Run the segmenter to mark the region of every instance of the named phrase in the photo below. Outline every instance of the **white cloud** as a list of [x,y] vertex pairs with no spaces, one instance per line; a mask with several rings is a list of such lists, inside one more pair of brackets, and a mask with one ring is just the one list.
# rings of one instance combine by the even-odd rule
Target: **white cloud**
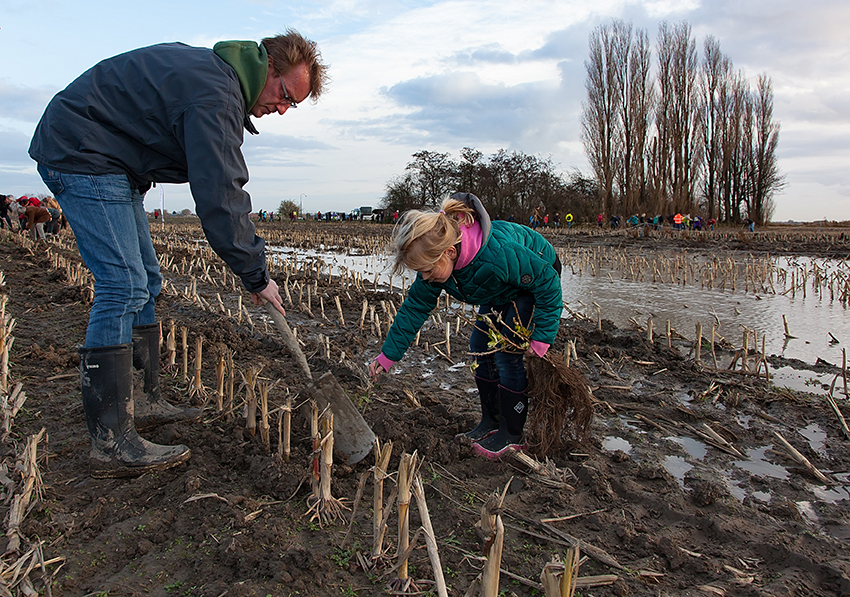
[[[311,209],[342,209],[377,203],[387,181],[402,172],[412,153],[424,148],[456,154],[465,145],[489,154],[501,148],[552,157],[565,171],[576,166],[588,172],[579,137],[588,36],[594,26],[620,17],[647,31],[654,45],[659,20],[690,22],[700,52],[705,34],[713,34],[736,66],[753,78],[764,71],[773,79],[776,117],[781,124],[779,155],[789,185],[777,199],[777,218],[807,218],[799,213],[814,205],[835,211],[834,219],[850,219],[846,165],[850,152],[850,63],[845,24],[850,18],[850,5],[836,1],[815,0],[802,6],[789,0],[687,0],[530,0],[518,3],[499,0],[338,0],[300,1],[254,0],[218,5],[215,11],[195,0],[178,3],[153,0],[143,5],[114,5],[106,12],[93,0],[15,3],[4,17],[0,48],[5,67],[0,89],[0,171],[22,172],[4,183],[20,185],[20,195],[41,185],[25,152],[33,127],[51,95],[99,59],[134,47],[174,40],[210,47],[219,39],[257,39],[291,26],[318,41],[333,78],[325,98],[280,117],[269,116],[257,122],[261,136],[246,138],[244,146],[256,208],[272,209],[283,199],[296,199],[305,193]],[[169,200],[192,206],[187,186],[167,185]]]

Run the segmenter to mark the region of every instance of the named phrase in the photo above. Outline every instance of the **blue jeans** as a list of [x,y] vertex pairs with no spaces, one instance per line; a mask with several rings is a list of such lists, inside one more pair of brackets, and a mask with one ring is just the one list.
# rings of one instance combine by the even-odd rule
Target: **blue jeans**
[[[519,393],[526,391],[528,383],[523,358],[524,350],[510,344],[513,343],[519,345],[526,341],[514,329],[517,323],[526,329],[530,329],[530,322],[534,308],[534,297],[529,293],[522,293],[513,302],[503,305],[484,304],[480,306],[477,320],[470,337],[470,352],[474,353],[477,366],[475,375],[487,380],[496,381],[509,390]],[[488,334],[489,324],[480,317],[487,316],[496,327],[498,332],[507,338],[510,342],[500,342],[495,352],[488,345],[489,339]]]
[[50,170],[39,164],[38,172],[59,203],[76,237],[79,253],[95,279],[95,292],[84,347],[89,348],[131,343],[133,326],[155,323],[154,302],[160,291],[162,279],[157,258],[152,243],[142,195],[131,187],[126,175],[92,175],[68,174]]

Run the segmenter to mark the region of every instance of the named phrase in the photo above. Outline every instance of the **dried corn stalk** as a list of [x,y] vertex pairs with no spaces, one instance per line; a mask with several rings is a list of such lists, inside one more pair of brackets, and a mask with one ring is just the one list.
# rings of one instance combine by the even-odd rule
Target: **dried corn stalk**
[[257,402],[256,388],[258,380],[262,367],[251,366],[246,372],[240,372],[246,395],[245,408],[246,428],[252,436],[256,434]]
[[375,461],[373,491],[373,536],[372,559],[376,560],[384,555],[383,542],[387,527],[384,520],[383,495],[383,481],[388,476],[387,468],[392,452],[392,442],[388,442],[381,447],[380,440],[376,437],[374,447]]
[[23,385],[19,381],[9,395],[4,394],[0,394],[0,411],[2,414],[2,432],[0,432],[0,441],[5,441],[11,433],[11,429],[14,419],[26,400],[26,393],[22,390]]
[[448,597],[447,589],[441,563],[438,552],[436,538],[431,521],[425,498],[424,487],[422,482],[421,475],[417,475],[413,485],[413,491],[416,498],[422,524],[425,536],[426,546],[434,575],[437,592],[439,597]]
[[34,492],[37,500],[41,498],[43,483],[37,461],[37,446],[47,431],[43,427],[39,433],[28,438],[26,446],[22,454],[17,457],[16,468],[23,473],[20,490],[13,498],[9,512],[8,519],[7,537],[8,541],[6,548],[5,555],[18,554],[20,549],[21,535],[19,528],[27,512]]
[[223,410],[224,398],[224,390],[226,366],[225,354],[219,354],[219,355],[216,365],[216,404],[217,412],[221,412]]
[[8,380],[8,372],[9,354],[14,343],[14,338],[11,334],[14,329],[16,321],[14,318],[7,318],[5,308],[8,300],[8,296],[4,295],[0,298],[0,394],[5,395],[8,391],[9,387]]
[[502,493],[491,495],[481,508],[481,519],[477,524],[484,536],[483,550],[486,560],[480,576],[481,590],[481,597],[498,597],[499,591],[500,568],[504,538],[504,527],[501,517],[502,508],[507,490],[513,478],[511,478],[506,485]]
[[541,579],[546,597],[573,597],[577,585],[579,562],[580,562],[579,545],[569,547],[566,553],[563,564],[556,562],[547,564],[541,574]]
[[279,453],[287,463],[289,462],[291,454],[291,428],[292,406],[292,396],[287,396],[286,402],[281,412],[282,438],[279,438]]
[[409,509],[411,494],[411,485],[418,468],[418,457],[415,450],[412,454],[403,453],[400,461],[397,480],[398,490],[398,540],[397,555],[400,560],[397,566],[397,578],[389,584],[393,591],[402,593],[417,592],[417,588],[409,576],[408,565],[408,548],[410,543],[409,528]]
[[188,329],[182,326],[180,329],[182,345],[182,353],[183,357],[182,362],[183,363],[182,370],[182,378],[184,382],[188,382]]
[[176,358],[176,336],[175,329],[176,325],[174,320],[170,320],[169,325],[169,330],[166,341],[166,347],[168,358],[168,362],[164,369],[168,371],[177,371]]
[[270,429],[269,420],[268,399],[268,395],[270,387],[268,383],[264,381],[258,383],[258,390],[260,398],[260,432],[261,438],[266,449],[270,449]]
[[342,516],[342,509],[348,509],[342,501],[333,497],[331,491],[333,456],[333,415],[332,411],[326,411],[322,416],[319,422],[319,436],[321,437],[314,453],[319,455],[319,472],[318,497],[314,494],[307,502],[314,501],[307,513],[312,513],[311,520],[317,520],[321,526],[332,523]]
[[193,380],[189,389],[189,397],[199,397],[204,398],[207,394],[207,390],[203,384],[201,376],[202,366],[203,336],[199,335],[196,340],[195,368]]
[[233,420],[234,395],[235,373],[235,368],[233,360],[233,352],[228,350],[226,354],[227,358],[227,379],[226,388],[227,394],[226,409],[226,416],[228,421]]

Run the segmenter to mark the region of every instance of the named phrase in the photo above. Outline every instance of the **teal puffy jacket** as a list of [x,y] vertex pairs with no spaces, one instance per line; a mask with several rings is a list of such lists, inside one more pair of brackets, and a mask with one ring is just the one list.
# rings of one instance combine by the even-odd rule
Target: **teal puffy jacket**
[[454,196],[474,208],[483,233],[482,245],[472,261],[462,269],[456,269],[445,283],[426,282],[418,273],[393,323],[382,348],[383,354],[392,361],[400,360],[437,303],[443,290],[456,299],[474,305],[487,304],[502,305],[508,303],[524,292],[531,293],[535,299],[535,309],[531,324],[531,339],[552,345],[556,337],[563,305],[561,281],[558,271],[553,267],[557,260],[554,248],[542,235],[525,226],[505,221],[491,222],[479,199],[473,195],[465,193]]

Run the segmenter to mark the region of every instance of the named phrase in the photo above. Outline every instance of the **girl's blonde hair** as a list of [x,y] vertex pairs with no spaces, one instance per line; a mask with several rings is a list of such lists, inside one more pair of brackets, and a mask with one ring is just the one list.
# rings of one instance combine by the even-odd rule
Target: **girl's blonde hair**
[[466,204],[455,199],[447,198],[442,203],[439,211],[409,210],[400,218],[394,229],[391,244],[391,251],[395,253],[393,273],[398,274],[406,267],[417,271],[431,267],[439,260],[446,249],[457,244],[461,237],[460,224],[470,226],[474,221],[474,210]]

